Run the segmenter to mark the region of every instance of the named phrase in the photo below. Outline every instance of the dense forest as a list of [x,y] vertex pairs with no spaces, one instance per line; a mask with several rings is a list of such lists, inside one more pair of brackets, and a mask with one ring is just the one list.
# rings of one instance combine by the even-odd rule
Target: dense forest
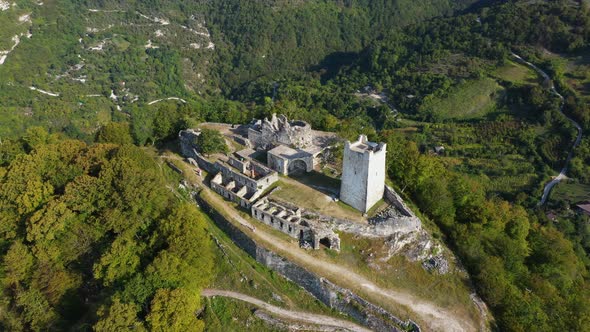
[[[121,318],[139,326],[154,327],[164,319],[188,325],[184,312],[164,313],[166,301],[187,301],[184,294],[206,284],[208,259],[200,213],[179,203],[164,186],[165,179],[151,158],[137,146],[160,144],[174,139],[178,131],[204,121],[242,123],[277,112],[308,121],[317,129],[335,131],[347,139],[362,133],[389,142],[388,172],[393,185],[432,219],[475,280],[475,287],[493,311],[498,329],[512,331],[587,331],[590,326],[590,225],[587,217],[571,215],[569,203],[557,200],[552,206],[568,215],[557,223],[548,220],[543,209],[537,207],[543,184],[561,169],[577,131],[559,111],[561,102],[535,73],[513,61],[513,51],[547,71],[564,98],[564,111],[582,125],[585,137],[573,157],[570,171],[575,185],[590,185],[590,111],[586,94],[570,82],[590,78],[571,69],[570,58],[589,54],[590,18],[587,1],[505,1],[477,3],[470,1],[396,1],[374,0],[332,1],[249,1],[227,0],[209,2],[177,1],[86,1],[82,8],[61,0],[58,7],[30,7],[52,25],[32,20],[32,38],[24,41],[0,68],[0,123],[1,241],[3,299],[1,312],[7,329],[42,329],[84,324],[106,329]],[[195,284],[166,272],[173,265],[175,270],[199,266],[203,276]],[[179,250],[186,244],[168,241],[179,234],[203,244],[201,249]],[[172,24],[152,27],[139,13],[152,17],[167,16]],[[53,132],[64,132],[70,139],[60,138],[36,128],[25,130],[36,123]],[[186,103],[171,101],[149,104],[151,100],[171,96],[184,98]],[[60,93],[60,98],[39,94],[29,85]],[[87,8],[124,11],[113,13],[88,13]],[[62,75],[87,78],[86,84],[64,79]],[[155,28],[169,35],[164,41],[153,36]],[[190,39],[181,26],[201,31]],[[443,156],[430,152],[437,145],[446,147]],[[205,45],[210,41],[215,47],[192,49],[186,44]],[[90,21],[62,19],[74,13]],[[158,42],[159,49],[144,47],[148,40]],[[90,51],[104,40],[104,51]],[[68,37],[50,41],[55,33]],[[198,225],[189,233],[184,224]],[[57,278],[69,281],[55,285]]]
[[210,240],[205,229],[204,217],[194,205],[179,199],[168,189],[169,177],[147,152],[132,145],[111,143],[120,140],[131,140],[128,127],[115,125],[98,136],[103,143],[90,144],[53,135],[38,127],[31,127],[20,141],[3,142],[0,154],[0,247],[3,253],[0,274],[2,293],[0,304],[0,329],[7,331],[40,331],[73,329],[103,331],[143,330],[162,331],[202,331],[203,323],[197,320],[194,313],[200,308],[198,293],[210,280],[213,260]]

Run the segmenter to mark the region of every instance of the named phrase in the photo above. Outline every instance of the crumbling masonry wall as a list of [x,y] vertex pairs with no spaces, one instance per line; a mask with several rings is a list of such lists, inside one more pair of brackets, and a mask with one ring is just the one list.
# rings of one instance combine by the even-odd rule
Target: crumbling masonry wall
[[325,244],[331,249],[340,251],[340,239],[338,234],[334,233],[330,228],[326,227],[320,222],[301,217],[301,209],[297,208],[293,208],[269,199],[266,196],[251,206],[251,215],[256,219],[294,238],[298,239],[301,247],[310,247],[313,249],[319,249],[321,243]]
[[270,120],[266,118],[253,123],[248,130],[248,139],[254,148],[259,149],[267,150],[276,145],[282,144],[302,149],[312,146],[313,136],[311,126],[307,123],[303,121],[290,121],[283,115],[279,115],[273,114]]

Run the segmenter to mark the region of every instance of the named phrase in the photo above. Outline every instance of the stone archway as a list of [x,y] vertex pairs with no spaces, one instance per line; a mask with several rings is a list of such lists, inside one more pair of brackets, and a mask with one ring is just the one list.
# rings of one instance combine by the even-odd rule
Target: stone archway
[[325,238],[321,238],[319,242],[321,246],[322,245],[323,245],[328,248],[331,249],[332,245],[331,239],[328,237],[323,237]]
[[288,174],[291,175],[301,175],[307,172],[307,164],[304,160],[298,159],[289,162],[288,169]]

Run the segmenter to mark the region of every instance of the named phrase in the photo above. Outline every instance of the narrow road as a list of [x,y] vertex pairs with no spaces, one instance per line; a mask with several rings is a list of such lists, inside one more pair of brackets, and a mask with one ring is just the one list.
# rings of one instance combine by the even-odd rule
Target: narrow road
[[175,100],[179,101],[183,103],[186,103],[186,100],[183,99],[178,97],[167,97],[169,98],[158,99],[147,103],[147,105],[152,105],[165,100]]
[[563,112],[564,102],[564,97],[558,93],[548,74],[538,67],[531,63],[525,60],[513,52],[512,55],[520,62],[528,66],[533,69],[542,76],[545,80],[549,81],[551,85],[549,89],[551,93],[559,97],[561,101],[561,105],[559,110],[576,128],[578,132],[576,139],[570,150],[566,159],[565,164],[558,175],[545,185],[542,197],[538,205],[544,205],[546,202],[553,187],[566,178],[566,174],[575,149],[581,142],[583,132],[581,127],[575,120],[568,116]]
[[200,293],[204,297],[213,297],[218,296],[231,298],[250,303],[267,311],[279,317],[299,322],[342,328],[351,331],[370,332],[371,330],[351,322],[344,320],[335,318],[328,316],[284,309],[273,305],[253,297],[244,294],[231,291],[212,289],[205,289]]
[[404,291],[382,288],[363,276],[353,271],[347,266],[340,265],[316,258],[301,250],[294,244],[283,240],[265,232],[260,228],[255,228],[249,221],[244,218],[220,196],[203,184],[203,188],[210,199],[218,206],[228,206],[224,212],[230,215],[234,221],[250,229],[250,237],[261,242],[264,246],[286,257],[296,263],[325,278],[362,296],[368,296],[367,300],[380,304],[387,303],[394,306],[402,306],[407,308],[425,324],[424,328],[429,331],[477,331],[479,323],[427,300],[422,299]]

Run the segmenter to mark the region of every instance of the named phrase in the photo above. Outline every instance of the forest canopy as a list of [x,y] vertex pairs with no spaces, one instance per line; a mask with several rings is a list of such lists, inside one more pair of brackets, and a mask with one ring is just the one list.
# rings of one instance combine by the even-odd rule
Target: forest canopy
[[[200,305],[199,292],[211,279],[213,257],[206,229],[205,217],[193,204],[180,202],[167,187],[169,183],[160,166],[150,154],[136,146],[105,143],[89,144],[48,134],[42,128],[31,128],[23,140],[2,143],[2,151],[9,144],[10,153],[4,153],[0,170],[0,279],[2,290],[0,305],[0,330],[25,331],[65,330],[72,327],[86,329],[92,325],[95,331],[138,330],[150,329],[156,331],[174,327],[179,331],[199,331],[203,329],[195,314]],[[104,129],[99,137],[107,137],[120,128]]]

